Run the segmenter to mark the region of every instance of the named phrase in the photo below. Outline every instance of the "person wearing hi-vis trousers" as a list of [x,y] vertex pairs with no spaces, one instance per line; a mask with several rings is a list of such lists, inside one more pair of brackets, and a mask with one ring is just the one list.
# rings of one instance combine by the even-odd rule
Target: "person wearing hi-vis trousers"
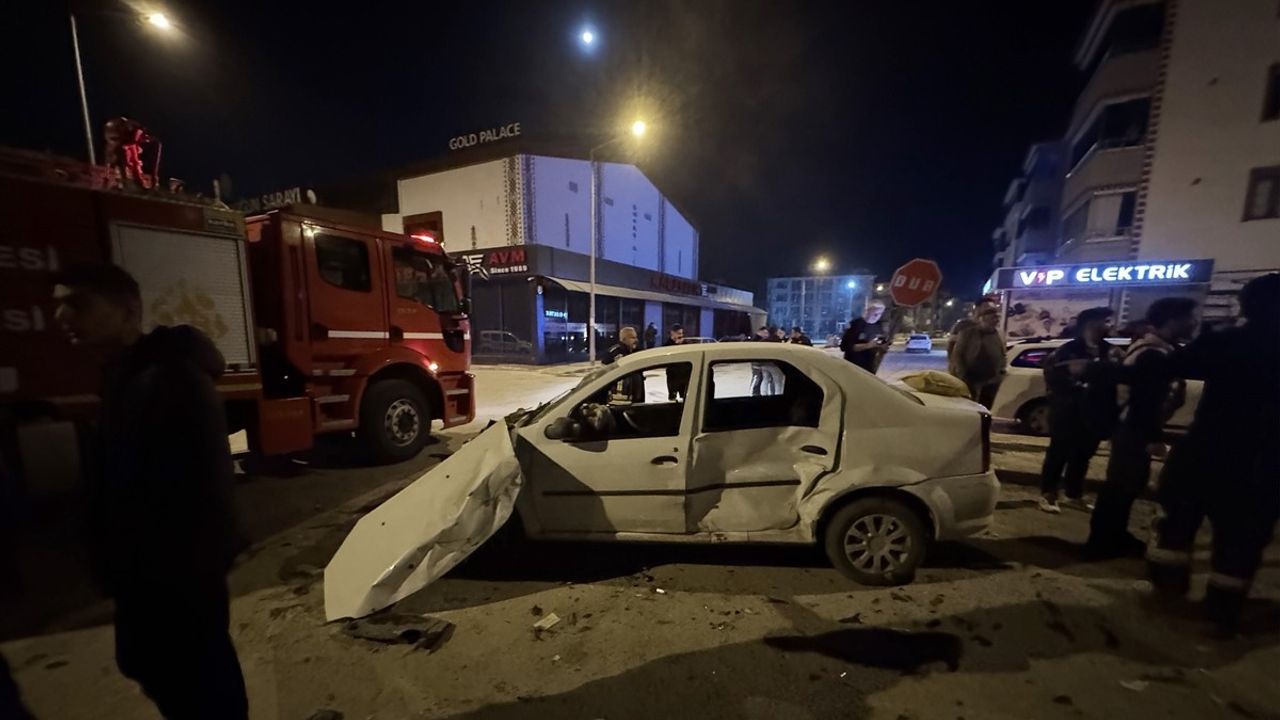
[[1244,325],[1203,335],[1169,358],[1174,375],[1205,380],[1201,398],[1185,440],[1174,448],[1160,478],[1159,498],[1160,510],[1147,556],[1150,577],[1157,593],[1167,597],[1181,597],[1189,591],[1195,536],[1206,517],[1213,527],[1212,571],[1204,600],[1204,611],[1222,635],[1234,634],[1255,575],[1280,516],[1280,274],[1273,273],[1253,279],[1242,289],[1239,298]]

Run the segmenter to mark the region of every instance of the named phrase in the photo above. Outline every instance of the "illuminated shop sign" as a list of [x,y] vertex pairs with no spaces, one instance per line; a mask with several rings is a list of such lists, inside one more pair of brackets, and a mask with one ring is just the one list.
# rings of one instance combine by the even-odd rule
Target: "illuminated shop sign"
[[995,289],[1001,290],[1042,288],[1132,286],[1171,284],[1208,283],[1212,274],[1213,260],[1174,260],[1153,262],[1115,262],[998,269],[995,278]]
[[548,318],[558,319],[567,321],[568,317],[567,311],[551,309],[544,309],[544,316]]

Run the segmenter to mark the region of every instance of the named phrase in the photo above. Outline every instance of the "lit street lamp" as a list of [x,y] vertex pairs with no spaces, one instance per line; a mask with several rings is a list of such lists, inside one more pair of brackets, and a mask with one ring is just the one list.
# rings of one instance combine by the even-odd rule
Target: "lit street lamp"
[[[596,263],[599,239],[597,214],[599,201],[599,175],[595,153],[609,146],[626,140],[627,136],[619,135],[592,148],[589,153],[590,185],[590,201],[591,205],[590,220],[589,286],[588,341],[589,365],[594,367],[597,357],[595,313],[596,309]],[[636,119],[630,127],[630,136],[638,140],[647,133],[647,125],[644,120]],[[583,41],[587,42],[586,37],[591,31],[583,31]]]
[[[68,12],[79,93],[89,163],[96,166],[96,157],[94,149],[93,134],[88,107],[81,53],[78,37],[77,19],[74,12]],[[156,12],[144,15],[141,19],[158,30],[167,32],[173,29],[172,23],[164,13]]]
[[[805,312],[807,281],[802,279],[798,323],[802,330],[807,333],[809,328],[805,325]],[[826,274],[831,268],[831,264],[828,258],[824,256],[818,256],[810,266],[811,271],[818,274]]]

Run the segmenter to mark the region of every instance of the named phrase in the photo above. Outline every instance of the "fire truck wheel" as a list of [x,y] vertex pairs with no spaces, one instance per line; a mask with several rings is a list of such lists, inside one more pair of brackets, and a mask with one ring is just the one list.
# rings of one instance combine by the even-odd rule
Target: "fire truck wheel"
[[360,425],[365,447],[370,451],[375,462],[394,463],[414,458],[425,445],[429,437],[432,418],[428,401],[420,388],[409,381],[398,379],[388,379],[376,383],[367,390],[362,404]]

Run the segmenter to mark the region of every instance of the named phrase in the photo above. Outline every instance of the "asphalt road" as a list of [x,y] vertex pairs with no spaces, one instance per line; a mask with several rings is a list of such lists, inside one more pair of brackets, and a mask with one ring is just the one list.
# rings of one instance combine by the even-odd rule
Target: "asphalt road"
[[[1087,533],[1087,514],[1070,511],[1051,517],[1034,508],[1034,491],[1007,484],[992,529],[977,539],[935,547],[914,585],[898,588],[867,588],[848,583],[812,548],[531,543],[504,532],[448,576],[395,608],[398,613],[430,613],[457,625],[452,637],[435,653],[353,639],[323,621],[321,570],[358,518],[449,452],[488,418],[530,405],[578,382],[580,368],[480,368],[478,374],[485,405],[475,426],[446,434],[414,462],[385,468],[353,467],[333,448],[246,480],[236,491],[257,544],[232,575],[234,639],[241,655],[255,718],[309,718],[318,708],[337,710],[347,718],[888,718],[1077,718],[1081,717],[1280,718],[1280,689],[1272,677],[1280,657],[1280,553],[1271,548],[1241,640],[1212,642],[1186,608],[1157,609],[1148,604],[1139,560],[1083,563],[1075,546]],[[148,702],[113,669],[109,606],[89,598],[66,602],[33,591],[26,596],[57,605],[0,647],[37,718],[156,718]],[[1043,446],[1036,439],[1005,436],[997,446],[996,465],[1033,473]],[[891,353],[880,373],[890,375],[939,365],[941,356]],[[74,575],[74,566],[45,548],[46,576]],[[530,626],[550,612],[562,620],[540,635]],[[1140,501],[1134,526],[1144,528],[1154,508]],[[1204,581],[1208,537],[1202,539],[1197,587]]]

